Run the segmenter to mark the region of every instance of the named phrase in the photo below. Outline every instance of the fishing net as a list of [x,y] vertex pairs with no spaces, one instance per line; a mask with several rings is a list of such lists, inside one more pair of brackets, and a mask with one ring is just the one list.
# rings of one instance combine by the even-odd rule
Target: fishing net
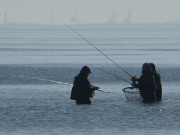
[[127,87],[122,89],[124,93],[127,100],[130,101],[141,101],[142,100],[140,94],[139,89],[137,88],[131,87]]

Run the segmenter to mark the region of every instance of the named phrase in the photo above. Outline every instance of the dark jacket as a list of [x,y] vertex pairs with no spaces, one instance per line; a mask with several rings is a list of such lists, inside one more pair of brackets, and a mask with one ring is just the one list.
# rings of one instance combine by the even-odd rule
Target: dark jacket
[[90,101],[90,98],[94,97],[93,96],[93,91],[91,87],[91,85],[87,78],[84,74],[80,74],[73,79],[75,79],[73,85],[71,93],[70,99],[78,101]]
[[148,71],[150,72],[143,73],[142,75],[138,80],[138,84],[136,86],[139,88],[141,97],[143,98],[143,102],[151,102],[155,101],[156,97],[155,92],[156,86],[154,74],[152,71]]
[[161,78],[160,74],[156,73],[153,75],[155,76],[156,86],[157,84],[156,88],[155,93],[156,91],[156,97],[159,102],[162,98],[162,91]]

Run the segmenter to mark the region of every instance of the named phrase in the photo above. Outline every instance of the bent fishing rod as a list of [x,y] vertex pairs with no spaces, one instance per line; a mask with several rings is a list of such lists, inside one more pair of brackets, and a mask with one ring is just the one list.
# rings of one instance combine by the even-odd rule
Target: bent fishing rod
[[108,59],[113,63],[119,68],[123,71],[128,75],[131,77],[132,75],[125,70],[121,67],[114,61],[110,58],[104,53],[94,45],[87,39],[74,29],[73,28],[66,24],[61,20],[60,20],[63,25],[64,23],[64,25],[75,33],[88,43],[90,45],[100,52],[100,53]]
[[[66,85],[71,86],[73,86],[73,84],[59,81],[51,80],[37,77],[31,77],[33,76],[29,77],[21,75],[16,75],[18,76],[28,78],[34,79],[42,81],[52,82],[53,83]],[[95,90],[98,91],[105,93],[111,93],[100,89]]]

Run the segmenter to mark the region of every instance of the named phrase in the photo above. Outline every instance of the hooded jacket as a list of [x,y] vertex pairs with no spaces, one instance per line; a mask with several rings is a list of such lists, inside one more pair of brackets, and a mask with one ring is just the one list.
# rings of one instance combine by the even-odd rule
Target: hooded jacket
[[154,75],[155,74],[151,71],[147,72],[142,74],[142,75],[138,80],[138,82],[137,87],[139,88],[141,97],[142,97],[144,102],[148,102],[155,101],[156,97],[155,92],[156,88],[156,84]]
[[82,100],[80,99],[86,100],[86,99],[88,100],[93,97],[93,89],[92,91],[91,85],[87,78],[84,74],[80,73],[79,75],[74,78],[74,81],[71,93],[70,99],[75,100]]
[[162,91],[161,78],[160,74],[156,73],[155,74],[155,78],[157,87],[156,90],[156,96],[158,101],[160,101],[162,98]]

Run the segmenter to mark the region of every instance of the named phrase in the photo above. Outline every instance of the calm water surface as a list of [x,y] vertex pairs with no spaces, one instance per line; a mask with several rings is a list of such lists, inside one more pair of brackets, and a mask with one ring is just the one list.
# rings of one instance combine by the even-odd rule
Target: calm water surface
[[[144,104],[138,101],[128,102],[125,96],[121,89],[131,85],[126,83],[103,71],[104,70],[119,76],[128,81],[130,80],[129,76],[120,69],[115,66],[106,58],[71,31],[65,28],[61,29],[0,29],[0,86],[0,134],[5,135],[30,135],[35,134],[52,135],[69,135],[73,134],[78,135],[85,135],[98,134],[106,135],[113,134],[132,135],[137,135],[141,134],[146,135],[175,135],[179,134],[180,120],[179,114],[180,110],[179,86],[180,76],[179,70],[180,66],[179,59],[180,55],[180,31],[172,26],[168,26],[164,28],[149,28],[141,27],[130,29],[77,29],[80,33],[100,49],[130,74],[140,76],[141,74],[141,65],[145,62],[154,62],[157,66],[157,70],[161,75],[163,87],[163,101],[151,104]],[[108,93],[96,92],[91,105],[77,105],[69,99],[71,86],[54,84],[50,82],[30,78],[35,77],[51,80],[73,83],[73,79],[78,73],[83,64],[91,67],[92,71],[89,80],[95,85],[106,91],[111,91]]]

